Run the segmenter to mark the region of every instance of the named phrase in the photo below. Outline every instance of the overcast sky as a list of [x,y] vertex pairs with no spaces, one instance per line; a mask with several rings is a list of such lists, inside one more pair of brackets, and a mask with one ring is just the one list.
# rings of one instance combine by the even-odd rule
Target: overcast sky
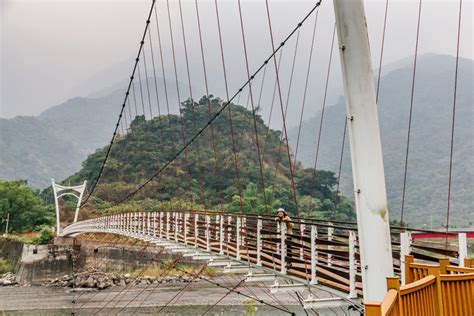
[[[1,56],[0,67],[0,117],[13,117],[17,115],[37,115],[49,107],[59,104],[75,96],[84,96],[126,79],[129,75],[151,1],[81,0],[42,1],[38,0],[0,0],[0,52]],[[459,0],[423,0],[423,6],[419,53],[434,53],[455,55],[456,47],[457,13]],[[384,60],[384,65],[412,55],[414,51],[417,9],[417,0],[390,0]],[[242,49],[236,0],[220,0],[220,5],[227,59],[230,65],[231,89],[236,89],[244,79]],[[243,0],[243,10],[252,69],[256,68],[270,52],[270,44],[263,0]],[[273,26],[276,40],[281,40],[316,1],[270,1]],[[199,0],[207,60],[212,82],[218,82],[219,61],[214,5],[214,1]],[[317,36],[317,55],[314,62],[314,73],[325,73],[334,16],[331,0],[325,0],[321,7]],[[192,63],[192,74],[197,86],[201,87],[200,61],[194,1],[182,0]],[[373,61],[378,64],[385,0],[366,1],[366,8]],[[464,0],[463,5],[461,40],[461,56],[473,59],[473,2]],[[296,78],[297,85],[301,86],[308,55],[313,19],[301,30],[300,49]],[[175,32],[179,35],[180,29],[176,1],[171,1],[172,24]],[[166,8],[163,0],[158,0],[158,12],[164,28],[167,24]],[[181,43],[177,43],[178,60],[182,66],[183,57]],[[291,54],[286,52],[286,66],[291,65]],[[170,46],[165,35],[164,44],[166,54]],[[180,67],[181,81],[185,82],[184,69]],[[335,57],[336,72],[339,60]],[[177,34],[177,42],[182,41]]]

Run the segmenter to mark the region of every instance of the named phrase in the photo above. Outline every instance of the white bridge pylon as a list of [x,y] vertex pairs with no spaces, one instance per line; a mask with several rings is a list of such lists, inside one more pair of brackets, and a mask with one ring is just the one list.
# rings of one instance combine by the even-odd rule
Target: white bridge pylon
[[84,181],[83,184],[76,186],[63,186],[56,183],[54,179],[52,179],[52,186],[54,197],[55,202],[56,218],[56,234],[59,236],[61,232],[60,221],[59,198],[67,195],[75,197],[77,200],[74,217],[74,223],[77,222],[81,203],[84,192],[86,188],[87,180]]

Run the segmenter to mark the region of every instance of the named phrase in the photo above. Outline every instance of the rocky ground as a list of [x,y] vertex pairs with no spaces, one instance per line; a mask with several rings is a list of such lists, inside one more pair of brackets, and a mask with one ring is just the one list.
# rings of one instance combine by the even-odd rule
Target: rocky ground
[[160,277],[150,276],[133,276],[129,274],[123,274],[123,275],[98,271],[87,271],[73,275],[66,275],[61,278],[56,278],[43,285],[50,286],[82,288],[95,288],[101,290],[114,286],[125,286],[130,284],[135,285],[146,285],[168,283],[187,283],[192,281],[192,277],[186,275],[180,276],[164,276]]
[[6,273],[1,275],[0,278],[0,286],[3,286],[16,285],[17,283],[15,276],[16,275],[10,272],[8,272]]

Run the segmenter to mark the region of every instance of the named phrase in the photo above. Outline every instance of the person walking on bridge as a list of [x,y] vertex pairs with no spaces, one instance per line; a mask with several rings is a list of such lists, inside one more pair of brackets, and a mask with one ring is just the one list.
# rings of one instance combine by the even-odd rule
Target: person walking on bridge
[[276,221],[281,225],[285,224],[286,228],[286,239],[283,241],[286,245],[287,252],[286,259],[287,268],[290,268],[292,264],[290,264],[294,261],[292,260],[293,254],[292,240],[293,232],[293,226],[292,219],[288,216],[286,212],[283,208],[279,208],[277,211],[277,216],[275,217],[275,221]]

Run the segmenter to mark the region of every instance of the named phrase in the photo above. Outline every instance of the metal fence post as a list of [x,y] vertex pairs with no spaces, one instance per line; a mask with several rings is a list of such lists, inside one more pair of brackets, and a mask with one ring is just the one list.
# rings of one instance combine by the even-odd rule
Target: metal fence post
[[411,233],[407,232],[403,232],[405,233],[400,233],[400,261],[401,277],[402,285],[404,285],[406,280],[405,267],[405,256],[410,255],[411,251],[411,246],[412,240]]
[[467,259],[467,237],[466,233],[459,233],[458,236],[458,241],[459,265],[460,267],[464,267],[464,262],[466,257]]
[[356,273],[355,250],[356,232],[354,231],[349,231],[349,294],[348,298],[357,298],[356,287]]
[[262,220],[260,216],[258,216],[257,223],[257,264],[258,266],[262,266],[261,257],[262,244],[261,235],[262,224]]
[[315,225],[311,225],[311,238],[310,236],[311,242],[311,284],[315,285],[316,284],[318,283],[316,273],[318,261],[317,255],[318,257],[317,246],[317,226]]

